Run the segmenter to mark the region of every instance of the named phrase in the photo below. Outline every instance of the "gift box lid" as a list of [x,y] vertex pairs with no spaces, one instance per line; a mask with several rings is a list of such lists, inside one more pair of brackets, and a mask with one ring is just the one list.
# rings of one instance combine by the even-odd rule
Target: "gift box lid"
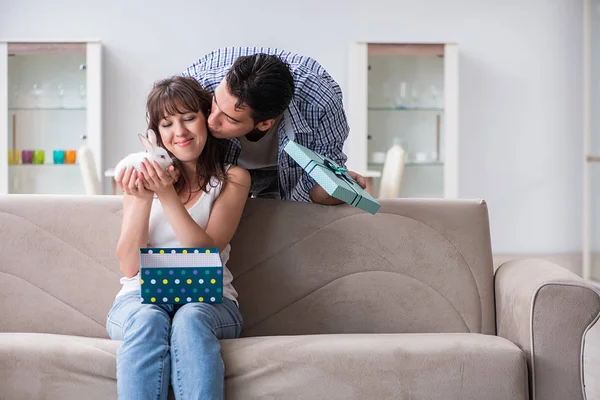
[[222,267],[222,261],[219,252],[217,248],[168,248],[140,248],[140,262],[142,268],[161,268],[166,266],[173,267],[196,267],[200,266],[209,267]]
[[381,205],[365,190],[355,181],[351,178],[346,169],[338,166],[335,162],[305,147],[294,142],[288,142],[284,149],[288,153],[329,195],[375,215]]

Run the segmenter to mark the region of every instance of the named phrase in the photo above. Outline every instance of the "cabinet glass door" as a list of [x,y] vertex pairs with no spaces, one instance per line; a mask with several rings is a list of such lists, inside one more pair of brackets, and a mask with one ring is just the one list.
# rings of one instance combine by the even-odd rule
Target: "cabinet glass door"
[[8,111],[7,115],[8,193],[21,194],[84,194],[85,190],[77,158],[77,151],[86,132],[87,119],[86,43],[7,43],[7,97]]
[[457,198],[458,191],[458,49],[456,44],[445,43],[431,44],[375,43],[356,42],[351,48],[349,72],[350,78],[347,104],[350,133],[345,149],[349,157],[347,165],[369,179],[372,175],[373,186],[372,193],[379,198],[402,197]]
[[[442,149],[443,145],[444,111],[444,45],[420,45],[368,44],[368,138],[367,145],[368,169],[382,171],[387,151],[394,145],[400,146],[404,151],[404,166],[400,188],[399,197],[444,197],[443,171],[444,159]],[[373,191],[380,192],[377,182]]]

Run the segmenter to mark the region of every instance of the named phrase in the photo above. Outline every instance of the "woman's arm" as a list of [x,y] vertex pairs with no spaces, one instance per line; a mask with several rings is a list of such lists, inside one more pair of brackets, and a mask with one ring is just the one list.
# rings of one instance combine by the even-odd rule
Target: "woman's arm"
[[251,182],[250,174],[247,170],[233,165],[228,172],[228,179],[227,183],[223,188],[220,195],[214,204],[206,230],[207,234],[212,237],[221,252],[229,243],[233,237],[237,229],[244,208],[247,200]]
[[144,189],[142,185],[135,185],[138,177],[136,172],[129,170],[124,172],[122,177],[118,177],[117,181],[125,194],[123,200],[123,217],[121,229],[121,234],[117,246],[117,255],[120,265],[120,269],[124,275],[129,278],[135,276],[139,270],[139,248],[147,246],[148,238],[149,220],[152,203],[153,193]]
[[[157,190],[157,194],[166,215],[179,241],[183,247],[216,247],[221,251],[226,247],[235,232],[248,196],[250,185],[250,175],[245,169],[238,167],[231,167],[228,172],[228,180],[214,204],[206,230],[202,229],[191,217],[179,198],[172,185],[163,190]],[[150,177],[154,180],[154,173],[160,181],[168,180],[164,173],[158,169],[147,169]]]

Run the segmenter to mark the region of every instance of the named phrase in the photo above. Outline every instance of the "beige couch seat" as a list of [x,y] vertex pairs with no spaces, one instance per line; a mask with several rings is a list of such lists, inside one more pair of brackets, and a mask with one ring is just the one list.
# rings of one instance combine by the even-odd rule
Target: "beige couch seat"
[[[292,392],[307,398],[383,399],[388,398],[486,399],[501,398],[518,400],[527,399],[527,371],[523,353],[512,343],[505,339],[489,335],[471,334],[342,334],[338,335],[309,335],[243,338],[238,340],[226,340],[222,342],[222,352],[227,368],[227,398],[260,399],[286,399]],[[13,382],[22,382],[19,389],[21,398],[74,398],[99,399],[111,392],[115,398],[116,352],[121,342],[108,340],[65,335],[44,334],[0,333],[0,360],[11,360],[10,364],[4,363],[6,379]],[[97,390],[88,391],[92,384]]]

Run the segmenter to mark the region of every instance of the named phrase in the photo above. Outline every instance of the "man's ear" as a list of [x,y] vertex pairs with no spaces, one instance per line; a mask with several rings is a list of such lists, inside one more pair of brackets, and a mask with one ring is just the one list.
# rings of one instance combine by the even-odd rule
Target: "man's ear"
[[270,129],[273,125],[275,123],[275,119],[269,119],[258,123],[256,126],[257,129],[261,131],[266,131]]

